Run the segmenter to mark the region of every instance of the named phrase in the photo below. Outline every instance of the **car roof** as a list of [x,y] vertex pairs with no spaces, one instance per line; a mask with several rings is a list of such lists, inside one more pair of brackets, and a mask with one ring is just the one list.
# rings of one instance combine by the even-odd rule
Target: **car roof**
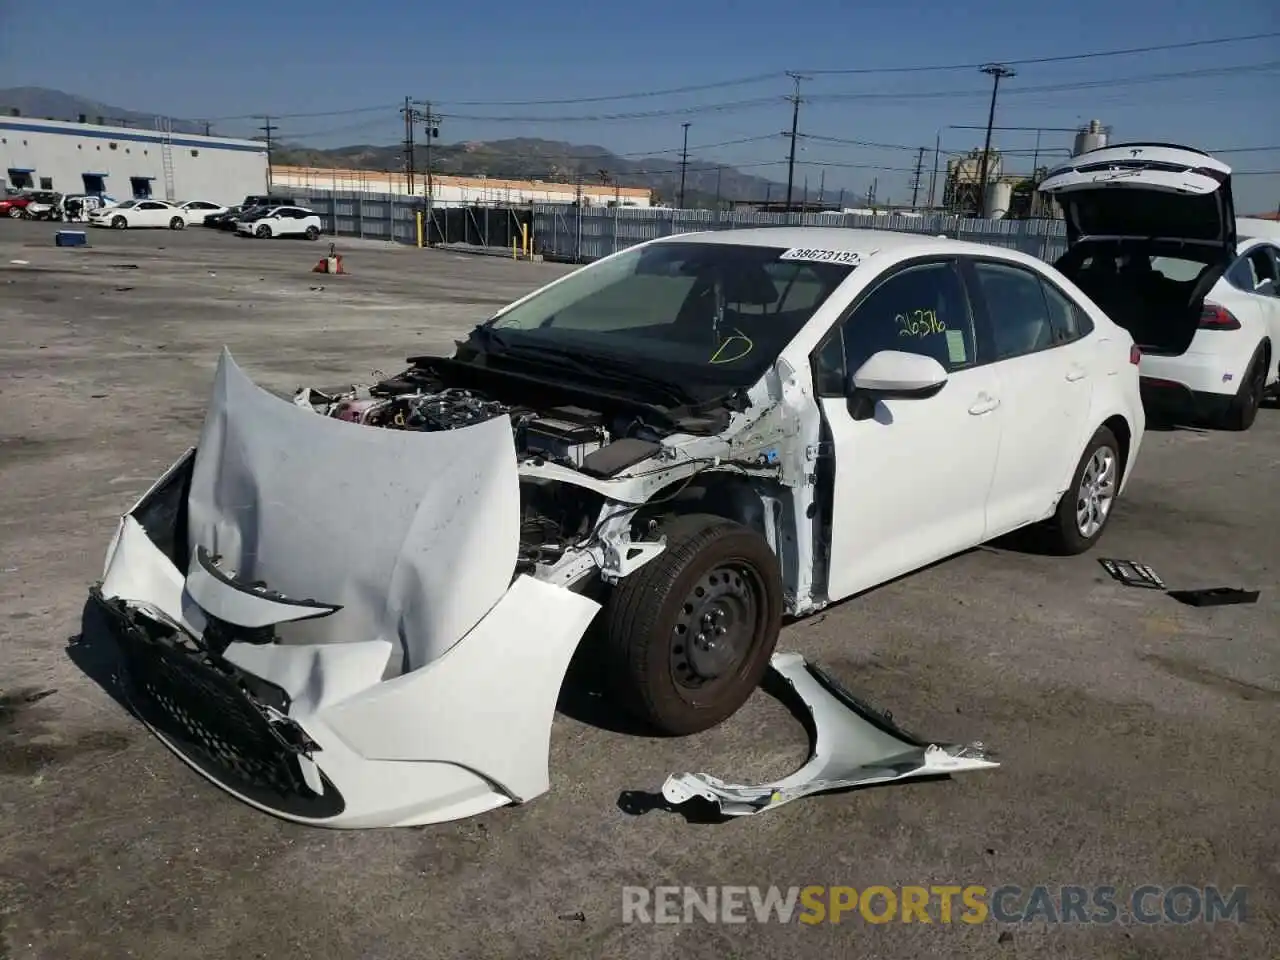
[[1011,248],[959,240],[932,234],[912,233],[880,229],[809,226],[797,227],[769,227],[677,234],[659,239],[656,243],[689,242],[712,244],[760,246],[788,248],[807,247],[860,254],[863,258],[881,254],[897,257],[915,254],[963,254],[971,256],[994,256],[1041,265],[1043,261]]

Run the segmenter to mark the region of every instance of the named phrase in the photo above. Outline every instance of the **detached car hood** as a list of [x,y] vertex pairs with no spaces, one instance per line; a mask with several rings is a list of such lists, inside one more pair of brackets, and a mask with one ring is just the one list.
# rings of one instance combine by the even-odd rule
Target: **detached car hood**
[[548,789],[547,753],[552,717],[568,661],[600,605],[582,595],[515,573],[519,534],[519,490],[512,427],[506,416],[438,434],[380,430],[316,415],[253,385],[224,350],[198,447],[184,455],[121,521],[94,596],[122,650],[129,698],[142,719],[190,765],[245,801],[290,819],[335,826],[392,826],[442,821],[533,798]]
[[1081,154],[1052,170],[1037,189],[1054,198],[1063,206],[1069,245],[1088,239],[1175,240],[1216,247],[1226,256],[1233,256],[1236,243],[1236,226],[1231,185],[1231,168],[1209,155],[1187,146],[1137,143],[1117,145]]

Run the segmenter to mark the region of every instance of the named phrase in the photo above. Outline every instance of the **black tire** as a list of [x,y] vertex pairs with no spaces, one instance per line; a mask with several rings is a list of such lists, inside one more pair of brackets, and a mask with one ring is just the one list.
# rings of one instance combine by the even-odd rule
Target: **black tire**
[[1265,345],[1260,345],[1252,359],[1244,380],[1220,417],[1217,424],[1222,429],[1234,431],[1244,431],[1249,429],[1255,421],[1265,390],[1267,369],[1269,364]]
[[117,215],[113,217],[111,224],[112,228],[121,230],[126,229],[128,225],[127,220],[124,216]]
[[[681,736],[714,728],[738,710],[761,682],[779,637],[784,593],[778,560],[763,537],[743,525],[713,515],[689,515],[665,521],[659,532],[667,537],[667,549],[619,583],[605,606],[604,644],[609,684],[622,707],[661,734]],[[697,626],[716,628],[724,647],[680,641],[705,636],[692,630]]]
[[9,207],[7,212],[9,217],[15,219],[21,218],[24,214],[22,208],[15,206]]
[[255,231],[255,236],[261,239],[269,239],[272,235],[272,231],[269,225],[261,224]]
[[[1110,521],[1125,466],[1118,441],[1109,428],[1101,426],[1088,443],[1073,474],[1070,486],[1060,501],[1054,515],[1045,523],[1046,546],[1050,552],[1060,555],[1076,555],[1086,552],[1099,540]],[[1090,498],[1082,486],[1086,472],[1100,454],[1105,457],[1109,455],[1111,464],[1110,493],[1105,512],[1097,529],[1083,529],[1078,513],[1082,507]]]
[[319,238],[320,232],[315,226],[310,226],[306,228],[305,233],[306,239],[313,241],[317,240]]
[[180,216],[176,216],[170,219],[169,226],[171,230],[181,230],[185,228],[186,224],[185,220]]

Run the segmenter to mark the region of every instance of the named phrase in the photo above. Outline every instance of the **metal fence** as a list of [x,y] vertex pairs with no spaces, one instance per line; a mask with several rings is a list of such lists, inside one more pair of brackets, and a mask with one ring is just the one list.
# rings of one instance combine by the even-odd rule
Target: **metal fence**
[[1066,250],[1065,224],[1056,220],[999,220],[965,219],[946,215],[888,216],[822,213],[719,213],[712,211],[633,208],[579,208],[537,204],[533,208],[534,251],[548,258],[587,263],[646,240],[697,231],[739,229],[769,226],[817,226],[888,230],[935,235],[1012,248],[1051,261]]
[[[520,207],[434,208],[424,223],[424,240],[430,243],[510,250],[512,239],[520,235],[520,223],[530,223],[533,252],[549,259],[573,262],[589,262],[650,239],[697,231],[795,225],[877,229],[936,235],[1011,248],[1050,261],[1064,253],[1066,244],[1064,224],[1057,220],[983,220],[941,215],[902,216],[819,213],[753,213],[618,207],[598,208],[540,204]],[[418,240],[416,212],[423,209],[422,199],[390,194],[349,193],[314,190],[296,198],[320,215],[327,235],[389,240],[414,245]]]

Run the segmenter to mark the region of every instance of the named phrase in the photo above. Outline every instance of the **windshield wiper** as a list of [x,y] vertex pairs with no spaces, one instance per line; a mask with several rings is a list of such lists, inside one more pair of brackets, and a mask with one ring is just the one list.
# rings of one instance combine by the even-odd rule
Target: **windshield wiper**
[[[639,372],[627,362],[597,355],[585,355],[556,348],[523,344],[515,346],[506,345],[499,339],[499,355],[525,359],[551,367],[583,373],[597,380],[609,380],[612,375],[630,384],[648,387],[681,405],[696,404],[697,400],[677,384]],[[487,331],[486,339],[500,336]]]

